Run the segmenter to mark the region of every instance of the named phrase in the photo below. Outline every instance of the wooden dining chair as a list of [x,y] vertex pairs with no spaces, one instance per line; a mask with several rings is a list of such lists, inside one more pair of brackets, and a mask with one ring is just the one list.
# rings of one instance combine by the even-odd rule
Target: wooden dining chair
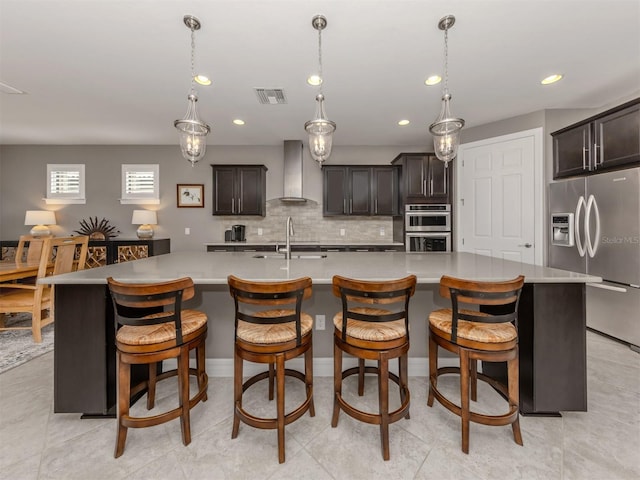
[[[0,314],[9,313],[31,313],[31,327],[2,326],[0,330],[8,330],[31,329],[34,342],[42,343],[42,328],[47,325],[53,323],[55,319],[54,286],[35,282],[35,284],[21,283],[5,283],[0,290]],[[76,237],[57,237],[45,239],[40,254],[37,280],[41,279],[49,275],[57,275],[83,269],[85,264],[88,248],[89,236],[80,236]]]
[[[440,295],[451,300],[451,307],[432,311],[429,316],[429,390],[427,403],[431,407],[435,399],[447,409],[461,417],[462,451],[469,454],[469,432],[470,422],[488,425],[511,425],[515,442],[519,445],[523,445],[519,422],[519,361],[517,320],[519,300],[525,277],[521,275],[514,279],[502,282],[482,282],[442,276],[440,282]],[[502,414],[490,415],[474,411],[470,408],[470,401],[477,401],[477,380],[486,382],[499,392],[508,401],[508,411]],[[449,399],[438,389],[438,377],[447,374],[459,375],[460,387],[460,405]],[[507,385],[478,371],[478,362],[507,362]],[[438,346],[458,356],[460,360],[459,366],[438,367]],[[462,306],[478,307],[480,311]]]
[[15,252],[15,262],[36,263],[40,261],[41,255],[45,240],[48,238],[53,238],[53,235],[38,236],[28,235],[21,235]]

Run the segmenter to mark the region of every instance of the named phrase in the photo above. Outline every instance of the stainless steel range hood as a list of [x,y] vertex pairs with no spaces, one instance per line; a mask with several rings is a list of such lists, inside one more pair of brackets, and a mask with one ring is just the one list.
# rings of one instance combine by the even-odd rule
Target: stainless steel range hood
[[280,198],[280,201],[290,203],[303,203],[307,201],[303,196],[302,192],[303,178],[303,143],[299,140],[284,140],[284,163],[283,167],[284,177],[284,196]]

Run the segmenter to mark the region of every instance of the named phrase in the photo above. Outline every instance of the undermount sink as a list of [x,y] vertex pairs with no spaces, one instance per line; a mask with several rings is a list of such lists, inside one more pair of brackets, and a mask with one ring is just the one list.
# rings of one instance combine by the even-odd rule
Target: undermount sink
[[[290,259],[322,259],[328,256],[325,254],[292,254]],[[275,254],[266,255],[254,255],[253,258],[264,259],[279,259],[284,260],[285,258],[284,254],[273,255]]]

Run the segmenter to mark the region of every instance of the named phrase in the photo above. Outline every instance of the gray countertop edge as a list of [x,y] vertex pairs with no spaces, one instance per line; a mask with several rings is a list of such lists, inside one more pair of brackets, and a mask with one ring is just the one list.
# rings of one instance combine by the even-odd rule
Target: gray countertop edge
[[325,259],[295,259],[287,261],[283,258],[258,259],[254,258],[254,253],[234,252],[212,254],[205,252],[184,251],[60,275],[48,277],[38,282],[48,284],[105,284],[109,275],[122,282],[149,283],[164,281],[189,276],[198,285],[226,285],[228,275],[232,274],[242,278],[258,281],[279,281],[308,276],[318,285],[331,284],[333,274],[368,280],[381,281],[404,277],[410,274],[416,275],[419,284],[438,284],[442,274],[479,281],[503,281],[524,274],[526,283],[589,283],[602,281],[601,277],[463,252],[435,253],[380,252],[376,253],[328,253]]

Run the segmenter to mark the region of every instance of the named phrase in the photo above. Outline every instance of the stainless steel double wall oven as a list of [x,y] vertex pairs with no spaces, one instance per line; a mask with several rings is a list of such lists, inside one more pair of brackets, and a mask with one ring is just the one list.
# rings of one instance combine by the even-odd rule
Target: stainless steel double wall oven
[[407,252],[447,252],[451,251],[451,229],[452,221],[450,204],[405,204],[405,244]]

